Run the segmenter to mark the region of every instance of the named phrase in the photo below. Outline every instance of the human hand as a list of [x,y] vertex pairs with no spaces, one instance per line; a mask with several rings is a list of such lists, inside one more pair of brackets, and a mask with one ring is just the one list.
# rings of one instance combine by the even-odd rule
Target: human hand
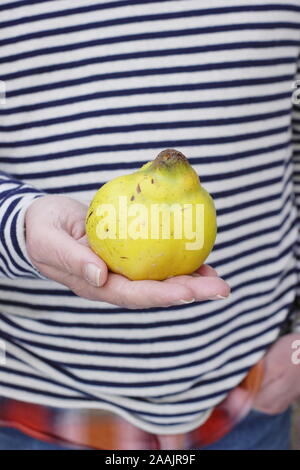
[[129,309],[159,307],[165,307],[203,300],[223,298],[229,295],[230,289],[227,283],[219,277],[214,269],[207,265],[203,265],[192,275],[178,276],[162,281],[131,281],[123,276],[109,272],[106,265],[89,247],[85,231],[85,219],[88,207],[80,202],[69,197],[57,195],[47,195],[34,200],[25,213],[26,245],[29,258],[34,266],[45,276],[67,286],[78,296],[92,300],[103,301]]
[[[254,398],[252,405],[252,409],[271,415],[280,413],[286,410],[293,401],[300,396],[300,334],[292,333],[281,337],[272,345],[261,361],[263,369],[263,379],[258,392]],[[249,391],[245,390],[241,387],[237,387],[228,394],[222,405],[229,415],[235,416],[245,413],[251,405],[249,401]]]
[[[271,347],[265,356],[263,361],[264,373],[263,381],[259,391],[254,400],[253,408],[267,414],[277,414],[285,411],[288,407],[296,398],[300,397],[300,366],[299,361],[293,362],[292,357],[294,352],[293,345],[295,341],[298,341],[298,351],[300,347],[300,334],[292,333],[283,336],[276,341]],[[300,357],[300,352],[297,356]]]

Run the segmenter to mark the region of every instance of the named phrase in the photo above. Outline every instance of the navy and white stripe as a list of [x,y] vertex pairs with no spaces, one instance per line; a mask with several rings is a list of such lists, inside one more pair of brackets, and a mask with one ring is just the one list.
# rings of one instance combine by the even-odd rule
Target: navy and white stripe
[[[213,407],[223,399],[228,391],[238,384],[276,338],[283,320],[294,313],[299,296],[300,250],[299,220],[300,200],[300,111],[292,102],[292,84],[300,74],[300,1],[242,1],[212,0],[209,4],[195,0],[83,1],[4,1],[0,6],[0,79],[6,81],[7,103],[0,108],[0,335],[7,345],[7,364],[0,367],[0,394],[22,400],[64,407],[111,409],[151,432],[178,432],[192,429],[205,420]],[[207,260],[232,287],[231,297],[221,302],[204,302],[166,309],[130,310],[80,298],[63,286],[42,276],[31,263],[26,250],[24,234],[24,215],[31,202],[44,194],[64,194],[88,204],[100,185],[119,175],[132,172],[167,146],[176,148],[186,154],[216,202],[219,229],[215,248]]]

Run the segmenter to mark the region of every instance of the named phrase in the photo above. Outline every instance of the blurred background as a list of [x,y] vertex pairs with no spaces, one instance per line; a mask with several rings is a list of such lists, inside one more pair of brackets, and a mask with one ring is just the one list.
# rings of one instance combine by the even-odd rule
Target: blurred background
[[295,403],[294,407],[293,424],[293,431],[292,429],[293,435],[293,448],[296,450],[300,450],[300,400],[299,400]]

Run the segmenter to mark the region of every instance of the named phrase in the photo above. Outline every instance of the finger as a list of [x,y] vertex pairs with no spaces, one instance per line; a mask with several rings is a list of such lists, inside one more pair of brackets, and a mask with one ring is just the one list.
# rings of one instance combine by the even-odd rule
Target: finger
[[77,242],[85,246],[89,247],[88,238],[87,240],[87,236],[86,234],[84,235],[76,241],[79,241]]
[[222,409],[225,409],[229,415],[234,417],[239,416],[244,413],[246,414],[251,407],[250,396],[249,392],[241,387],[237,387],[231,391],[221,405]]
[[66,232],[61,229],[53,229],[41,232],[41,238],[43,241],[40,248],[36,247],[37,253],[37,261],[42,264],[50,266],[58,270],[84,279],[92,285],[98,287],[104,284],[107,279],[107,266],[90,248],[79,242]]
[[285,410],[288,406],[294,399],[296,395],[295,390],[294,384],[290,377],[288,373],[284,373],[273,377],[271,374],[271,380],[268,381],[265,386],[262,387],[257,394],[254,401],[254,408],[260,411],[270,414],[276,414],[281,412]]
[[186,303],[191,299],[191,293],[183,286],[171,286],[167,291],[160,281],[131,281],[124,277],[113,273],[109,273],[107,281],[103,287],[94,287],[83,279],[59,270],[57,268],[41,264],[43,274],[56,281],[67,286],[78,296],[92,300],[105,302],[122,307],[130,309],[136,309],[138,308],[145,309],[153,307],[167,307],[171,305],[180,305]]
[[130,308],[140,308],[163,307],[167,307],[173,305],[179,305],[187,303],[194,299],[192,293],[188,287],[184,285],[178,284],[170,285],[167,289],[163,282],[159,281],[139,280],[141,281],[131,281],[124,277],[110,272],[107,282],[101,289],[101,296],[106,301]]
[[78,277],[74,275],[60,270],[54,267],[40,263],[39,267],[41,271],[44,275],[57,282],[66,286],[77,295],[84,298],[91,300],[100,301],[104,301],[103,297],[101,294],[101,287],[94,286],[85,280],[84,278]]
[[276,414],[284,411],[293,400],[294,398],[293,394],[286,384],[287,378],[283,378],[286,380],[280,380],[271,383],[258,393],[258,394],[255,398],[253,405],[253,408],[259,411],[264,412],[268,414]]
[[165,283],[178,285],[182,285],[188,288],[192,293],[193,298],[198,301],[223,299],[228,297],[230,293],[230,286],[222,279],[218,277],[212,276],[214,277],[202,276],[198,277],[186,276],[175,276],[175,277],[167,279]]
[[205,264],[203,265],[195,271],[196,272],[191,275],[197,274],[205,276],[209,276],[214,277],[212,276],[218,277],[218,274],[216,270],[209,265],[205,265]]
[[285,400],[283,401],[279,401],[275,402],[271,405],[270,402],[258,403],[255,402],[252,407],[253,410],[256,410],[262,413],[270,415],[275,415],[284,412],[288,407],[290,403]]
[[[214,277],[208,278],[201,277],[197,278],[192,278],[189,276],[178,276],[165,281],[131,281],[124,277],[113,273],[109,273],[106,283],[100,288],[94,288],[88,285],[75,276],[69,275],[64,270],[63,272],[48,265],[44,267],[44,274],[59,282],[66,285],[78,295],[93,300],[105,301],[112,304],[134,309],[138,308],[167,307],[173,305],[181,305],[195,301],[206,300],[216,292],[226,295],[229,288],[223,280]],[[221,283],[222,288],[217,287]],[[166,289],[166,282],[168,285]]]

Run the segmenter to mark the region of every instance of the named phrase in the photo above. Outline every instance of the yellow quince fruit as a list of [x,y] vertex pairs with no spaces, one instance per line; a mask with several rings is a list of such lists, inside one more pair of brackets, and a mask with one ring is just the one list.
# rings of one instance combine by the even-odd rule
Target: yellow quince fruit
[[183,154],[175,149],[167,149],[158,154],[155,160],[149,162],[133,173],[118,177],[106,183],[97,191],[90,204],[85,220],[87,239],[92,250],[105,261],[110,271],[121,274],[132,280],[161,280],[178,275],[191,274],[203,264],[214,246],[217,231],[216,212],[212,197],[203,187],[197,174]]

